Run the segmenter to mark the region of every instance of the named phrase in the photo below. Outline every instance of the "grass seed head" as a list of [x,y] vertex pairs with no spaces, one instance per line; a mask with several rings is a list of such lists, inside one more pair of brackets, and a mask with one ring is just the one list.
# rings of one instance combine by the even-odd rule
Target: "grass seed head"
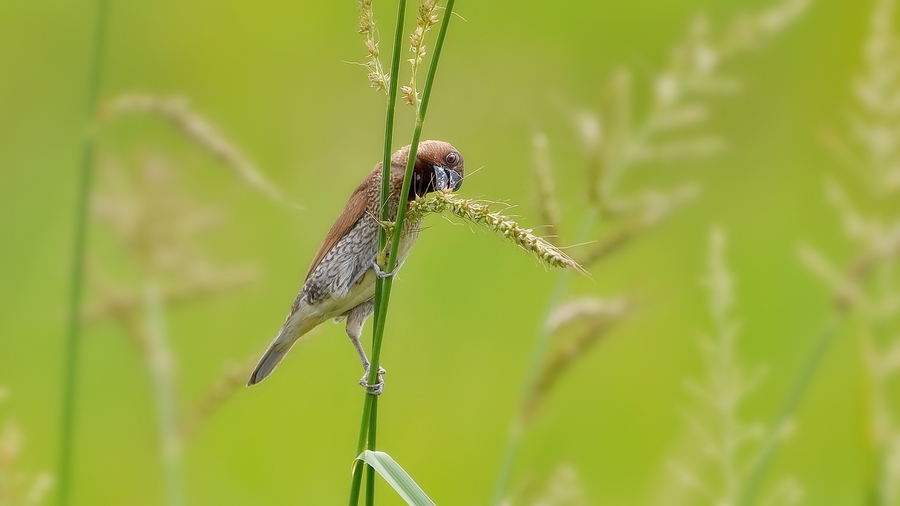
[[387,92],[390,81],[390,76],[385,71],[379,56],[380,52],[379,49],[378,34],[372,6],[372,0],[359,0],[358,4],[359,18],[358,34],[365,36],[365,44],[367,52],[367,58],[363,66],[369,71],[367,76],[371,86],[377,90]]
[[546,265],[562,268],[572,268],[581,273],[587,275],[586,271],[575,261],[545,239],[535,235],[531,229],[524,228],[511,218],[489,209],[492,203],[473,199],[462,199],[445,192],[434,192],[428,197],[423,197],[411,202],[409,208],[408,219],[421,219],[425,214],[432,213],[442,214],[449,213],[471,223],[476,224],[510,240]]
[[404,102],[409,105],[417,107],[420,101],[420,97],[417,91],[417,71],[423,60],[426,53],[425,37],[430,28],[439,21],[437,0],[423,0],[418,6],[416,23],[418,24],[410,36],[410,50],[414,56],[408,60],[412,68],[409,85],[401,87],[401,92]]

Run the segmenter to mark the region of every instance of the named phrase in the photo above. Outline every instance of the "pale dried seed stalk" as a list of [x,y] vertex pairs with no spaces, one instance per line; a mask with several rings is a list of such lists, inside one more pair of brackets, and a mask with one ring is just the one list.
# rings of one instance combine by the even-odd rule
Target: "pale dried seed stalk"
[[[177,190],[172,176],[178,173],[177,169],[158,159],[148,157],[133,180],[125,175],[128,171],[111,165],[107,169],[104,187],[96,193],[94,209],[98,220],[107,225],[132,266],[134,282],[127,287],[110,279],[104,268],[91,272],[97,294],[95,303],[85,308],[81,318],[87,321],[111,320],[121,327],[123,335],[134,344],[151,376],[157,413],[166,492],[171,503],[182,502],[181,471],[181,455],[185,440],[184,419],[180,406],[184,404],[177,383],[177,363],[166,328],[167,312],[176,303],[198,300],[227,291],[255,279],[254,268],[220,268],[208,261],[200,250],[197,238],[218,221],[208,219],[215,214],[201,208],[186,195]],[[191,419],[191,433],[196,432],[205,418]],[[218,404],[204,405],[203,415],[211,413]],[[222,392],[216,400],[221,404],[229,397]]]
[[721,51],[722,58],[726,59],[737,53],[756,48],[766,43],[790,26],[809,8],[813,0],[785,0],[764,11],[739,17],[734,21],[726,39],[722,42]]
[[622,317],[628,308],[627,302],[623,299],[604,300],[593,297],[587,297],[564,303],[553,310],[545,324],[545,332],[552,335],[562,328],[574,323],[582,321],[596,321],[612,319]]
[[[251,283],[259,279],[259,274],[257,269],[251,266],[238,268],[218,270],[198,276],[194,276],[189,272],[182,283],[164,287],[162,295],[163,303],[168,307],[174,307],[189,302],[198,301]],[[124,313],[137,314],[141,307],[141,301],[134,292],[114,287],[107,281],[102,289],[104,294],[103,298],[85,307],[82,313],[82,319],[85,324],[93,324],[112,317],[117,317]],[[102,281],[98,280],[94,283],[99,285]]]
[[531,229],[525,229],[511,218],[490,210],[491,203],[472,199],[461,199],[444,192],[433,192],[430,197],[423,197],[410,202],[407,219],[413,221],[421,219],[425,214],[432,213],[440,214],[448,212],[465,220],[491,230],[495,233],[511,240],[533,256],[550,266],[564,268],[572,268],[583,274],[588,275],[584,268],[555,246],[546,240],[533,234]]
[[825,194],[843,223],[845,235],[859,246],[845,269],[839,270],[819,252],[809,247],[801,251],[803,259],[813,272],[829,284],[836,302],[834,313],[840,316],[852,312],[866,364],[867,380],[864,403],[867,407],[867,453],[871,463],[873,479],[867,491],[882,504],[897,504],[900,497],[900,422],[897,418],[897,402],[892,390],[898,374],[900,337],[893,333],[900,318],[900,290],[896,276],[900,243],[900,218],[895,211],[896,193],[900,188],[900,130],[896,126],[900,110],[900,76],[897,71],[900,60],[900,41],[895,28],[896,0],[875,0],[870,17],[870,30],[864,47],[865,69],[854,81],[855,109],[850,111],[848,131],[844,136],[833,136],[829,141],[837,156],[851,168],[869,191],[867,202],[852,198],[837,182],[830,181]]
[[371,86],[378,91],[388,92],[388,87],[390,80],[389,74],[385,72],[383,65],[380,58],[378,35],[372,7],[372,0],[359,0],[359,24],[358,33],[365,36],[365,43],[367,50],[367,59],[364,65],[368,72],[368,78]]
[[547,482],[544,492],[535,500],[531,502],[529,506],[585,506],[590,504],[581,478],[576,468],[566,462],[558,465],[556,469]]
[[900,41],[894,25],[896,7],[894,0],[877,0],[870,19],[871,28],[864,55],[867,65],[865,73],[857,78],[854,87],[857,110],[851,112],[850,123],[852,137],[862,156],[862,174],[874,194],[883,197],[900,189],[900,132],[895,124],[900,110],[900,78],[896,68],[900,60]]
[[833,292],[835,306],[842,311],[854,307],[866,307],[870,305],[867,301],[863,290],[858,281],[845,273],[835,266],[817,249],[809,245],[801,244],[796,250],[801,261],[810,271],[814,275],[827,283]]
[[280,203],[297,208],[302,207],[290,200],[273,184],[261,172],[237,147],[223,136],[211,122],[190,108],[189,103],[183,97],[163,97],[138,93],[128,93],[110,101],[101,108],[101,118],[111,120],[126,114],[142,113],[158,116],[166,120],[180,130],[200,147],[228,167],[246,184],[268,197]]
[[580,256],[578,261],[581,265],[589,267],[600,260],[619,250],[654,227],[680,207],[696,198],[699,194],[699,188],[692,184],[686,184],[667,192],[648,191],[638,198],[608,203],[607,212],[613,215],[628,215],[630,220],[621,226]]
[[18,424],[8,420],[0,433],[0,469],[5,469],[9,467],[19,458],[24,438]]
[[[53,484],[52,476],[47,472],[29,473],[20,468],[25,442],[24,434],[19,424],[12,419],[8,419],[0,428],[0,506],[21,506],[36,505],[43,502]],[[4,400],[8,394],[8,390],[4,386],[0,386],[0,401]]]
[[628,311],[628,306],[621,300],[619,306],[611,311],[605,311],[591,316],[585,315],[581,318],[588,324],[583,332],[576,337],[562,346],[551,356],[545,360],[541,370],[520,407],[521,421],[526,425],[532,422],[539,408],[561,377],[579,361],[587,356],[588,352],[617,324],[623,320]]
[[[674,48],[669,62],[657,76],[653,84],[648,113],[633,124],[630,120],[633,112],[630,96],[632,89],[627,72],[620,72],[611,84],[612,106],[605,119],[608,133],[595,158],[597,166],[591,168],[592,179],[601,190],[589,186],[591,202],[601,207],[610,198],[625,172],[638,163],[679,161],[689,157],[703,157],[717,154],[727,146],[715,136],[676,135],[679,128],[704,126],[709,115],[705,98],[714,94],[732,93],[740,89],[740,82],[723,73],[725,66],[738,56],[763,44],[785,29],[805,11],[812,0],[783,0],[768,10],[739,17],[722,36],[716,36],[705,16],[699,17],[692,23],[685,39]],[[657,138],[662,134],[667,134],[665,141]]]
[[[742,407],[751,393],[756,390],[763,373],[762,368],[749,371],[743,366],[738,354],[739,325],[732,313],[735,306],[734,280],[725,258],[726,238],[723,229],[714,228],[710,235],[708,265],[708,273],[704,281],[709,293],[709,310],[713,329],[699,342],[706,371],[703,377],[686,382],[685,386],[693,401],[690,407],[683,412],[687,429],[692,436],[691,445],[702,452],[684,457],[695,462],[691,465],[677,460],[669,463],[680,485],[708,503],[722,505],[739,505],[747,490],[747,472],[753,461],[747,457],[757,452],[769,437],[778,444],[789,438],[791,425],[769,429],[758,423],[745,421],[740,415]],[[800,486],[792,479],[783,479],[768,497],[774,504],[795,504],[802,494]]]

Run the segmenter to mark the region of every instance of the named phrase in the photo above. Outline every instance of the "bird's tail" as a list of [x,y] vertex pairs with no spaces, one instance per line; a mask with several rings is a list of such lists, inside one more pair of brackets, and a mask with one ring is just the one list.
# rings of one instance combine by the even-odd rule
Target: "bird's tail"
[[252,386],[262,381],[276,368],[298,339],[323,321],[308,317],[304,318],[296,313],[285,322],[279,333],[269,346],[257,364],[248,381],[247,386]]

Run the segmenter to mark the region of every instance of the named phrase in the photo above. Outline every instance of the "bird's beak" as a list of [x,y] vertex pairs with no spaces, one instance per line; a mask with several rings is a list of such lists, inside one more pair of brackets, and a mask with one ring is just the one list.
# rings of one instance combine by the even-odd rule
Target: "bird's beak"
[[462,178],[458,171],[440,166],[434,166],[435,182],[435,189],[438,191],[449,191],[447,190],[457,191],[461,186],[462,182]]
[[451,188],[452,186],[453,191],[458,191],[462,184],[462,177],[458,171],[449,168],[449,184]]

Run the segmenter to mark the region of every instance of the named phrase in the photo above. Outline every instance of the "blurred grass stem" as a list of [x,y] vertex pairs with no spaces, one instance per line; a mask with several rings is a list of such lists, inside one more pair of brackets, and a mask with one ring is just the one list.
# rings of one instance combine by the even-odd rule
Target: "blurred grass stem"
[[148,353],[148,362],[157,409],[166,497],[168,506],[180,506],[184,504],[180,464],[181,441],[173,377],[174,361],[167,342],[166,320],[162,292],[157,282],[149,281],[145,288],[145,310]]
[[[585,241],[598,219],[602,219],[608,210],[608,204],[619,181],[632,160],[632,154],[653,135],[654,114],[643,120],[637,128],[627,138],[625,148],[618,151],[608,166],[596,165],[596,160],[590,160],[593,181],[589,188],[589,207],[580,227],[574,244],[579,244]],[[491,504],[497,506],[501,504],[508,489],[515,461],[519,451],[526,426],[526,406],[539,377],[546,355],[551,334],[543,324],[535,342],[529,367],[520,397],[519,407],[510,426],[506,445],[501,460],[493,497]],[[548,301],[544,321],[549,318],[564,296],[569,278],[569,272],[565,270],[560,273]],[[582,265],[587,269],[590,265],[584,261]]]
[[[520,396],[519,408],[510,426],[507,440],[501,460],[493,497],[491,504],[495,506],[499,506],[502,502],[508,489],[514,464],[520,448],[527,422],[527,413],[525,409],[532,392],[538,381],[545,358],[549,342],[552,334],[546,325],[542,325],[535,342],[526,378]],[[559,304],[566,291],[567,286],[571,273],[569,269],[564,269],[558,274],[557,279],[547,303],[543,321],[547,321]],[[588,235],[598,216],[597,209],[590,207],[579,229],[575,244],[582,242]]]
[[[59,483],[57,502],[60,506],[66,506],[70,503],[71,473],[73,453],[76,384],[78,369],[78,357],[81,322],[81,308],[84,276],[88,204],[92,179],[95,142],[93,132],[88,132],[83,141],[81,162],[76,200],[75,223],[72,251],[72,260],[65,354],[62,378],[62,404],[59,458],[57,471]],[[96,108],[103,69],[103,58],[106,36],[106,24],[108,9],[108,0],[98,0],[90,62],[85,110],[85,125],[90,125]]]
[[747,506],[754,504],[767,470],[783,436],[807,391],[818,368],[824,358],[843,319],[844,312],[839,310],[826,324],[822,332],[810,353],[803,368],[793,384],[789,395],[781,409],[771,432],[764,442],[747,473],[747,479],[740,505]]

